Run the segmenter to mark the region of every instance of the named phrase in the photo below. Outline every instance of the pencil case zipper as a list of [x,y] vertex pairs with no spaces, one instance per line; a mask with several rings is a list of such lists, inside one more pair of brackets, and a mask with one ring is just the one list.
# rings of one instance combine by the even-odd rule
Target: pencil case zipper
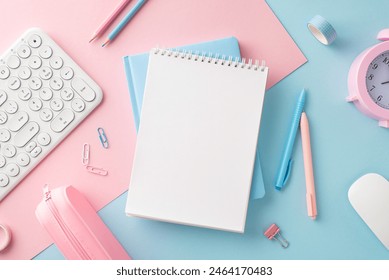
[[86,260],[90,260],[92,259],[69,228],[63,220],[53,201],[51,196],[51,192],[48,188],[47,184],[44,188],[44,198],[48,208],[61,229],[74,249],[80,257],[82,259]]

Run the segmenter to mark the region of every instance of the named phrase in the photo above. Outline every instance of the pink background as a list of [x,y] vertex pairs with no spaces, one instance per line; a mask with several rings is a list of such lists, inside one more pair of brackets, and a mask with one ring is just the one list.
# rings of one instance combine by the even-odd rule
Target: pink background
[[[130,179],[131,165],[136,136],[122,60],[122,56],[149,51],[154,46],[172,47],[232,36],[238,37],[243,57],[266,59],[270,72],[268,86],[272,85],[287,75],[307,60],[305,58],[269,9],[263,0],[247,0],[243,1],[223,0],[149,0],[114,42],[106,48],[101,48],[101,43],[105,40],[106,36],[90,44],[88,42],[95,29],[114,8],[119,1],[87,0],[75,0],[57,1],[43,0],[27,1],[17,0],[7,1],[1,0],[2,20],[0,27],[0,50],[4,51],[29,27],[40,27],[46,32],[102,87],[104,94],[103,103],[4,200],[0,204],[0,223],[9,225],[13,233],[13,241],[10,247],[0,254],[0,259],[30,259],[50,244],[51,240],[35,218],[34,211],[42,196],[42,186],[47,183],[54,187],[70,184],[81,190],[96,209],[100,209],[126,190]],[[105,177],[88,173],[81,164],[81,155],[82,145],[86,142],[91,144],[91,165],[109,170],[109,175]],[[110,145],[109,149],[102,149],[96,130],[99,126],[105,129]],[[124,10],[128,12],[135,0]]]

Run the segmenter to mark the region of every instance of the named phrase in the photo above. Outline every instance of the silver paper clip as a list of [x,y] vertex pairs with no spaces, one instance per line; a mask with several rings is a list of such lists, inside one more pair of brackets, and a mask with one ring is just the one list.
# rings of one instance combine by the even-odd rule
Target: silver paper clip
[[106,136],[105,132],[103,128],[99,127],[97,130],[99,135],[100,141],[101,142],[103,147],[107,149],[109,147],[108,140]]
[[99,168],[91,166],[86,166],[87,171],[98,175],[104,176],[108,175],[108,171],[102,168]]
[[270,240],[274,239],[278,241],[281,245],[283,248],[287,248],[289,246],[289,242],[280,234],[280,230],[278,226],[276,224],[272,224],[264,233],[265,236]]
[[82,156],[82,163],[83,165],[87,165],[89,164],[90,152],[90,145],[88,143],[84,143],[83,145]]

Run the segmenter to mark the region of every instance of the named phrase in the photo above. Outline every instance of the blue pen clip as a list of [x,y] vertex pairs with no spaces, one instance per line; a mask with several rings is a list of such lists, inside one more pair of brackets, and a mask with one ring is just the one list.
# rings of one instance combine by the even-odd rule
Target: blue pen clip
[[100,142],[101,142],[103,147],[107,149],[109,147],[108,140],[105,133],[103,127],[102,129],[101,127],[97,129],[99,136]]
[[286,168],[284,177],[280,186],[277,185],[275,186],[276,190],[281,190],[286,183],[290,176],[292,167],[293,160],[291,159],[289,159],[288,163]]
[[293,160],[291,158],[288,163],[287,169],[285,175],[283,182],[283,185],[285,185],[290,176],[292,167]]

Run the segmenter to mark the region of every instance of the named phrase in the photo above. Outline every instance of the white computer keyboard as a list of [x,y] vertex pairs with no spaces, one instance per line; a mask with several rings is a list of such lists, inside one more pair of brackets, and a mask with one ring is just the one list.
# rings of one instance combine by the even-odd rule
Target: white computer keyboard
[[43,30],[33,28],[24,33],[8,50],[5,54],[0,57],[0,201],[56,146],[101,102],[103,94],[100,88]]

